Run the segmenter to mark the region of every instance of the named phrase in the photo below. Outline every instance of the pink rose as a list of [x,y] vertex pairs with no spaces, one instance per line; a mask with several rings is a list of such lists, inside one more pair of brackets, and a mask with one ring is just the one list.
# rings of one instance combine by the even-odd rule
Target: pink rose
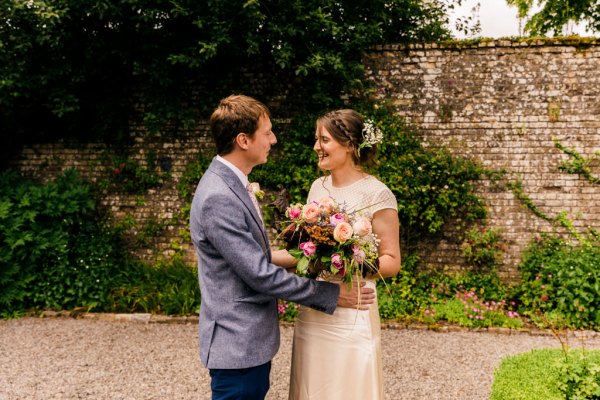
[[296,204],[290,206],[287,211],[287,216],[292,219],[296,219],[300,217],[302,210],[301,206]]
[[335,202],[332,198],[328,197],[326,197],[319,200],[319,206],[324,212],[328,214],[332,212],[335,206]]
[[338,270],[338,272],[341,276],[345,276],[346,270],[345,272],[345,267],[344,262],[340,255],[336,253],[331,256],[331,264],[334,268]]
[[309,257],[314,255],[316,251],[316,246],[313,242],[309,241],[308,242],[304,242],[299,245],[299,248],[304,251],[303,252],[305,256]]
[[344,215],[340,213],[336,213],[330,217],[330,222],[333,226],[337,226],[339,224],[343,222],[346,222],[346,219]]
[[302,216],[304,220],[308,223],[313,223],[317,221],[319,213],[319,206],[315,203],[311,202],[303,207],[302,210]]
[[362,237],[372,233],[372,227],[371,223],[368,218],[362,217],[354,223],[352,227],[354,231],[354,232],[357,236]]
[[351,238],[353,234],[353,230],[351,225],[349,223],[345,222],[340,222],[334,229],[333,236],[335,240],[341,243],[345,242]]
[[366,255],[364,251],[357,243],[353,244],[351,248],[353,253],[353,258],[358,264],[362,264],[364,261],[366,257]]

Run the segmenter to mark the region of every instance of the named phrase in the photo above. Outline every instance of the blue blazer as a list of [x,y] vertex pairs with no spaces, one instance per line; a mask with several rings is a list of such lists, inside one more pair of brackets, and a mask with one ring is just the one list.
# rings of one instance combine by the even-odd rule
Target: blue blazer
[[191,238],[197,252],[199,284],[202,298],[199,329],[200,357],[206,367],[212,369],[240,369],[264,364],[273,358],[279,347],[279,328],[276,298],[280,298],[298,303],[331,314],[335,310],[340,288],[334,284],[301,278],[271,263],[271,252],[268,238],[262,222],[255,209],[248,193],[234,172],[222,163],[214,159],[198,184],[192,204],[190,219]]

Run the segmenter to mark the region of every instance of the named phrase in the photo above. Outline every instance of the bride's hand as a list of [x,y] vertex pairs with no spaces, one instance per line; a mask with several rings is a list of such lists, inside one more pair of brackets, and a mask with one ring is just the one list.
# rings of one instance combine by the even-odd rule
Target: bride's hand
[[272,263],[282,267],[291,272],[294,272],[297,261],[293,256],[291,256],[287,250],[273,250],[272,253]]

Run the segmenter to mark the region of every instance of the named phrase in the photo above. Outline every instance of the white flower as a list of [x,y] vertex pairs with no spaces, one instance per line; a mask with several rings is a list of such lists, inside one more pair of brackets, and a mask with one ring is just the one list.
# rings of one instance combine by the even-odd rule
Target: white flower
[[363,142],[359,145],[358,150],[360,153],[360,149],[367,147],[371,147],[382,142],[383,138],[383,132],[377,127],[373,121],[369,119],[364,122],[362,131],[363,135]]
[[376,126],[372,120],[366,120],[363,126],[363,135],[364,139],[363,142],[364,146],[371,145],[371,146],[382,142],[383,138],[383,134],[381,130]]

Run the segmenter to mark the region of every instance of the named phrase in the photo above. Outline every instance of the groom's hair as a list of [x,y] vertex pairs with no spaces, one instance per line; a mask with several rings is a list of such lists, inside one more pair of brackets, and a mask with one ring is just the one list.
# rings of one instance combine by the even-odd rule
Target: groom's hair
[[258,121],[263,116],[270,117],[270,113],[267,107],[259,101],[248,96],[242,95],[231,95],[221,100],[219,104],[211,116],[210,121],[210,128],[217,152],[221,156],[229,153],[233,150],[235,139],[239,133],[245,133],[249,136],[252,137],[258,128]]

